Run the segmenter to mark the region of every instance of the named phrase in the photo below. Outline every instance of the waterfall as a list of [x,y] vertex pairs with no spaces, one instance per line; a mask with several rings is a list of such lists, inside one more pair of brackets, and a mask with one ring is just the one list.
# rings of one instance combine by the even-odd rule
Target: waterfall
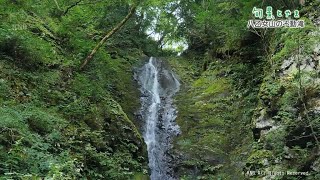
[[172,180],[176,179],[173,172],[173,159],[169,152],[171,148],[171,143],[172,137],[177,135],[179,132],[179,128],[174,121],[176,117],[176,110],[173,104],[173,95],[179,91],[180,84],[175,75],[162,60],[152,57],[148,61],[143,67],[139,69],[137,74],[139,83],[141,86],[140,90],[142,94],[141,100],[142,106],[140,111],[142,118],[144,121],[144,130],[143,135],[147,146],[149,163],[149,167],[151,171],[151,180]]

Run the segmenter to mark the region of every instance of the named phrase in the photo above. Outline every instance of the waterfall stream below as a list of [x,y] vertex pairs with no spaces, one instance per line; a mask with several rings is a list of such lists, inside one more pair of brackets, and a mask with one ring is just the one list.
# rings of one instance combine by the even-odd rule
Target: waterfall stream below
[[140,90],[142,94],[141,101],[142,106],[140,112],[143,122],[143,133],[144,139],[147,145],[149,163],[149,167],[151,172],[151,180],[175,180],[173,169],[173,157],[170,155],[171,143],[173,137],[179,134],[179,127],[175,124],[175,120],[177,111],[173,103],[173,97],[179,90],[180,84],[175,74],[173,73],[165,62],[157,58],[151,57],[145,65],[138,70],[137,75],[137,79],[140,85]]

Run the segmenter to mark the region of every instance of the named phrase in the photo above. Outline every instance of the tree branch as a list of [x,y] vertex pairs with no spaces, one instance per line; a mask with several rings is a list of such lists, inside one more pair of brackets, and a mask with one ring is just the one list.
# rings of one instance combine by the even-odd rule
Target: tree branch
[[[308,113],[308,111],[306,103],[303,96],[307,96],[305,88],[303,93],[302,91],[303,89],[301,74],[302,74],[301,69],[300,52],[300,36],[298,39],[298,53],[297,57],[298,63],[298,67],[299,83],[299,87],[298,94],[303,106],[305,112],[306,118],[310,127],[311,131],[311,135],[312,134],[314,139],[317,146],[317,150],[319,150],[320,146],[319,145],[319,141],[316,135],[318,135],[317,134],[314,129],[313,124],[310,119]],[[303,95],[301,94],[304,93]]]
[[78,0],[78,1],[70,6],[64,11],[63,15],[66,15],[70,9],[71,9],[79,4],[82,0]]
[[55,3],[59,11],[60,10],[61,12],[61,9],[57,1],[58,0],[54,0]]
[[129,12],[124,19],[115,26],[112,30],[107,33],[95,47],[87,57],[80,67],[80,70],[82,70],[93,57],[94,55],[103,44],[114,34],[119,30],[120,30],[122,26],[126,23],[135,12],[137,6],[136,5],[132,5]]

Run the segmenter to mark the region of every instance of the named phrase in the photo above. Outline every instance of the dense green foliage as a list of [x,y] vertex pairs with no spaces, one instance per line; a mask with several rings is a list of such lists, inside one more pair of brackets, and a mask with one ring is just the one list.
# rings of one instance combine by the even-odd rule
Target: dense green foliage
[[[177,120],[181,127],[182,133],[175,142],[174,151],[178,156],[177,173],[184,179],[263,179],[318,179],[319,169],[319,112],[317,111],[319,98],[319,68],[318,64],[319,52],[316,47],[319,41],[319,24],[315,25],[319,16],[319,2],[308,2],[301,12],[306,23],[306,27],[302,29],[281,29],[262,31],[249,31],[245,26],[253,6],[262,7],[269,5],[279,9],[291,9],[299,7],[297,3],[266,1],[262,4],[254,1],[199,1],[198,5],[186,1],[186,15],[185,31],[195,31],[189,34],[189,50],[180,58],[171,59],[171,64],[182,79],[184,86],[177,98],[177,102],[179,113]],[[268,172],[308,172],[309,176],[299,175],[286,175],[268,176]],[[315,66],[307,65],[315,62]],[[220,13],[225,11],[229,13]]]
[[[146,148],[135,120],[135,113],[140,106],[138,88],[133,78],[133,68],[142,64],[145,56],[167,56],[168,62],[179,76],[183,86],[176,98],[178,113],[177,122],[182,132],[174,141],[173,155],[177,160],[174,168],[181,179],[262,179],[319,179],[320,100],[319,69],[320,52],[319,37],[319,1],[307,0],[305,6],[300,6],[299,1],[217,0],[189,0],[173,1],[145,0],[141,1],[127,0],[116,1],[62,0],[47,1],[31,0],[0,0],[0,179],[148,179],[148,173]],[[281,29],[255,30],[247,28],[247,21],[252,18],[251,10],[255,6],[264,8],[269,5],[277,9],[301,9],[301,19],[305,20],[307,27],[300,29]],[[79,66],[103,36],[124,18],[132,5],[138,6],[136,12],[131,19],[102,46],[88,65],[80,72]],[[271,177],[265,174],[247,175],[249,171],[308,172],[309,176],[296,176],[282,175]],[[182,46],[169,50],[163,49],[167,44],[181,42],[188,47],[179,58],[173,54],[182,50]],[[153,36],[160,36],[155,41]]]
[[78,5],[70,8],[77,1],[56,1],[60,4],[47,1],[9,1],[1,1],[0,50],[0,171],[1,179],[37,178],[41,177],[59,179],[130,179],[136,176],[142,177],[147,173],[145,147],[141,136],[133,122],[134,113],[139,106],[138,91],[132,80],[132,67],[141,58],[143,46],[149,40],[142,35],[138,38],[133,38],[139,33],[143,34],[143,29],[137,28],[138,16],[134,18],[125,28],[106,44],[106,48],[100,49],[94,60],[83,73],[78,71],[79,65],[103,34],[126,15],[129,5],[125,2],[95,2],[83,1]]

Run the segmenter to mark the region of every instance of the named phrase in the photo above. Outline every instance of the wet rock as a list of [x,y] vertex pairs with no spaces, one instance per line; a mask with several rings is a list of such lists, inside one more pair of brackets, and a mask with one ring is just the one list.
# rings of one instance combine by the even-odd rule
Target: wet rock
[[[297,73],[297,72],[299,69],[306,72],[310,72],[314,71],[318,69],[319,71],[320,49],[320,44],[316,44],[315,46],[314,44],[313,55],[314,56],[306,55],[294,55],[284,60],[281,66],[281,70],[282,74],[280,74],[280,76],[294,74],[292,73]],[[300,63],[300,68],[299,66]]]
[[320,158],[316,158],[318,159],[312,164],[311,169],[319,173],[320,173]]
[[293,159],[294,157],[294,155],[290,152],[290,148],[286,146],[283,148],[284,152],[284,156],[282,156],[286,159]]
[[162,60],[154,58],[150,58],[149,62],[145,64],[142,68],[137,70],[137,74],[136,78],[141,86],[141,93],[148,97],[141,97],[141,102],[142,106],[140,111],[144,124],[144,138],[147,145],[150,171],[151,173],[151,179],[156,180],[164,179],[168,180],[172,180],[176,179],[174,172],[175,163],[176,161],[170,151],[172,148],[171,142],[173,137],[179,133],[179,128],[174,122],[176,115],[176,109],[173,105],[173,95],[179,90],[180,84],[179,82],[173,73],[165,64]]
[[267,117],[267,114],[265,109],[264,109],[260,111],[260,115],[257,119],[256,122],[255,127],[259,129],[268,129],[272,128],[273,124],[274,126],[274,121],[271,119]]
[[255,120],[254,127],[252,130],[254,138],[254,139],[259,141],[261,136],[263,136],[269,132],[274,126],[275,122],[270,118],[269,118],[267,114],[266,109],[261,109],[260,112],[259,117]]
[[283,70],[286,70],[290,68],[294,63],[294,61],[293,57],[291,57],[286,60],[284,60],[281,66],[282,71]]
[[314,49],[313,52],[314,50],[314,54],[319,55],[320,55],[320,44],[317,44]]
[[320,98],[313,98],[315,99],[311,99],[310,102],[310,103],[312,106],[311,110],[315,113],[315,114],[320,115]]

